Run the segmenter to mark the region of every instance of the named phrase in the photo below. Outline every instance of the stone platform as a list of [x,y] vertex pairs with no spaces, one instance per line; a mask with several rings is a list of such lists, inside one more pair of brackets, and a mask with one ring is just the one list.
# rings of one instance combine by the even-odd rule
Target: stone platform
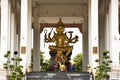
[[92,80],[90,76],[91,76],[89,73],[85,72],[31,72],[27,74],[27,80]]

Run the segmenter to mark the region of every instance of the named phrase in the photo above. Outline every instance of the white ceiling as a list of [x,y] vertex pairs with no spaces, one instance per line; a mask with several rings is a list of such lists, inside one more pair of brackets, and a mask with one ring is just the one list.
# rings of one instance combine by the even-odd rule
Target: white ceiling
[[33,9],[37,7],[35,6],[39,7],[38,15],[40,15],[42,17],[46,16],[49,17],[53,16],[51,17],[62,16],[77,16],[75,17],[81,16],[83,12],[79,12],[82,11],[84,10],[82,10],[84,6],[81,5],[87,4],[87,1],[89,0],[32,0],[32,5]]

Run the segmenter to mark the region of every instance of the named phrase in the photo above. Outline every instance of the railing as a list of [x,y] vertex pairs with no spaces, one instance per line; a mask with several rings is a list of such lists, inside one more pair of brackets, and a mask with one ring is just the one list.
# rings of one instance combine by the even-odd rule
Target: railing
[[120,65],[117,63],[112,63],[111,67],[112,69],[111,73],[110,71],[110,76],[111,80],[120,80]]

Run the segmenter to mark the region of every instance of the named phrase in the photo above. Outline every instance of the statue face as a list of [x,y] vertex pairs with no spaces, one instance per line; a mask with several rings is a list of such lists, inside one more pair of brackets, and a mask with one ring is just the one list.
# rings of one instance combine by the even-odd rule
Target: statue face
[[57,32],[64,32],[64,27],[60,26],[59,25],[56,29]]

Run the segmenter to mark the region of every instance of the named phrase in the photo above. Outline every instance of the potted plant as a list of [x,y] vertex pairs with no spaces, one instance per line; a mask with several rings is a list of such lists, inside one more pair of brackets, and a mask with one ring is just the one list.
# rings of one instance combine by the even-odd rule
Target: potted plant
[[97,80],[109,80],[110,77],[109,72],[111,72],[110,62],[111,64],[112,62],[110,59],[109,51],[104,51],[103,54],[102,58],[102,62],[100,63],[100,60],[96,59],[95,62],[99,63],[99,64],[100,65],[95,68],[96,69],[96,73],[95,78]]
[[7,59],[6,63],[3,64],[3,65],[7,72],[7,80],[22,80],[23,76],[24,76],[22,70],[23,66],[19,65],[20,61],[22,61],[22,59],[21,58],[17,56],[17,52],[15,50],[14,55],[15,56],[11,58],[11,56],[10,58],[11,52],[10,51],[6,51],[8,52],[3,56]]

